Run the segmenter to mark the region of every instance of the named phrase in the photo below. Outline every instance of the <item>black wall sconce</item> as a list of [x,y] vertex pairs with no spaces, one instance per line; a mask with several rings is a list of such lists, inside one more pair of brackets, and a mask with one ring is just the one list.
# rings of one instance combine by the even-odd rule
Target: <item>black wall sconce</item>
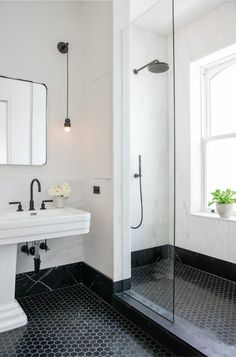
[[67,87],[66,104],[66,108],[67,108],[66,112],[67,112],[65,121],[64,122],[64,128],[66,132],[69,132],[71,128],[71,121],[68,116],[69,104],[69,43],[61,42],[60,41],[57,45],[58,51],[63,54],[66,54],[67,56],[66,74],[67,82]]

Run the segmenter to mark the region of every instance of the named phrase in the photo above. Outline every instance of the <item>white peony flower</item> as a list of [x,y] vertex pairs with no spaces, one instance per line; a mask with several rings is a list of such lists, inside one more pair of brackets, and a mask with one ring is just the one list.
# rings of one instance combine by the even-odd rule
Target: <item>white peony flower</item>
[[62,196],[66,198],[70,197],[71,193],[71,188],[67,182],[63,182],[60,186],[62,194]]
[[58,185],[55,190],[54,196],[55,195],[57,197],[58,197],[62,196],[62,192],[60,187]]
[[72,190],[71,192],[71,188],[67,182],[64,182],[59,185],[55,185],[51,186],[51,187],[48,192],[49,196],[54,197],[62,197],[66,198],[70,197]]

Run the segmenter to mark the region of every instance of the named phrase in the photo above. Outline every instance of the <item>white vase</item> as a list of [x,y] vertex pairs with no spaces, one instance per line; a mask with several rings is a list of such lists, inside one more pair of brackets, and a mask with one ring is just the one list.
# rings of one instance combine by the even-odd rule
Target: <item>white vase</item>
[[216,206],[217,212],[221,218],[228,218],[232,215],[233,211],[233,206],[235,205],[231,204],[220,204],[216,203]]
[[55,200],[54,200],[56,208],[64,208],[65,202],[65,198],[63,197],[55,197]]

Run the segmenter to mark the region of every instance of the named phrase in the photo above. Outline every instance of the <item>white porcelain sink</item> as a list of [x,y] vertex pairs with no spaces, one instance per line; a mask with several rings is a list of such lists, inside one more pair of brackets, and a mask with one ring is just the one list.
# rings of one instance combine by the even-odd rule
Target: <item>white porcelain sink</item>
[[53,209],[29,211],[15,212],[8,210],[1,210],[0,213],[0,333],[27,324],[27,317],[21,307],[15,299],[15,280],[16,270],[17,248],[17,243],[40,240],[72,236],[88,233],[90,228],[90,213],[76,209],[67,207],[62,209]]
[[77,215],[79,212],[83,212],[76,209],[70,208],[59,208],[61,209],[56,209],[36,210],[32,211],[14,212],[6,212],[4,216],[1,218],[8,220],[22,220],[42,218],[47,218],[68,216],[72,216]]
[[60,209],[53,209],[29,211],[18,212],[14,212],[7,210],[0,211],[0,245],[10,244],[45,239],[49,239],[88,233],[90,226],[90,213],[76,209],[67,207]]

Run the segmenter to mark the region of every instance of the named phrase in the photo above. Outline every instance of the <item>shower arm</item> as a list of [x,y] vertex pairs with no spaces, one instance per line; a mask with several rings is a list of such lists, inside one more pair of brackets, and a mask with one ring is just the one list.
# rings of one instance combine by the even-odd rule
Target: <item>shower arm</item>
[[144,66],[143,66],[138,69],[134,69],[133,72],[134,74],[138,74],[138,72],[142,70],[152,64],[160,62],[157,60],[153,60],[153,61],[149,63]]

